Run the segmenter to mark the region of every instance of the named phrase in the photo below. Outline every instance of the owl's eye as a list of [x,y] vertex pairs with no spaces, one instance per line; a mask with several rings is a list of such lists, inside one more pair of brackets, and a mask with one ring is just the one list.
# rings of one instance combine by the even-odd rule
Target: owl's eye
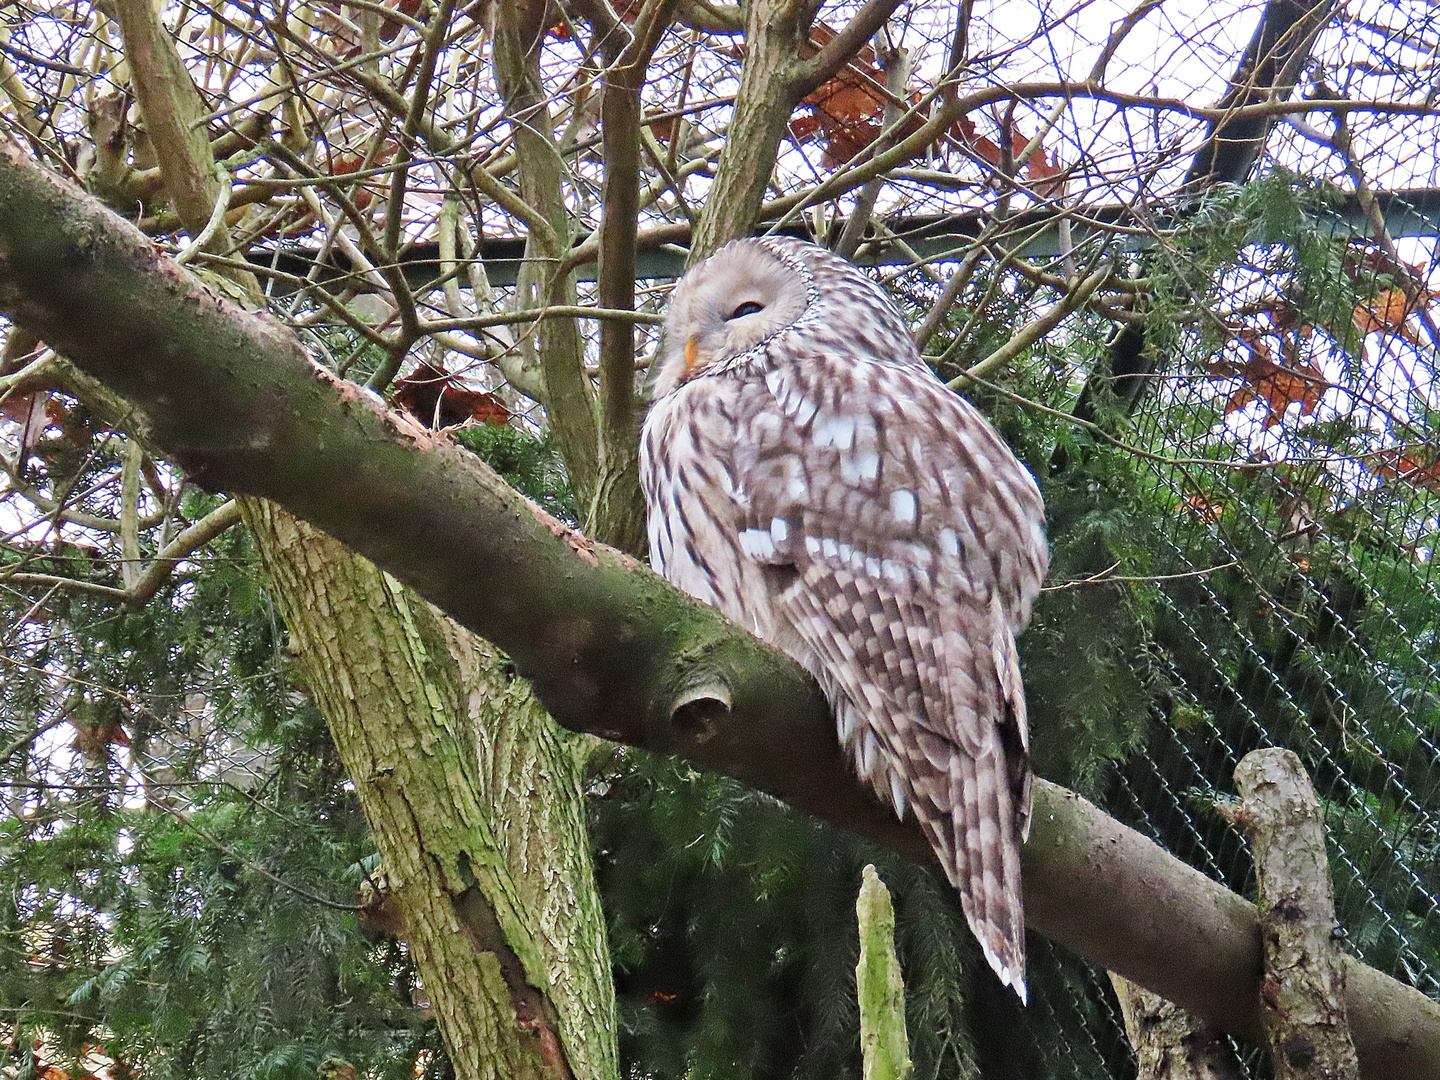
[[727,321],[732,320],[763,311],[764,305],[760,303],[752,301],[747,301],[737,306],[728,317]]

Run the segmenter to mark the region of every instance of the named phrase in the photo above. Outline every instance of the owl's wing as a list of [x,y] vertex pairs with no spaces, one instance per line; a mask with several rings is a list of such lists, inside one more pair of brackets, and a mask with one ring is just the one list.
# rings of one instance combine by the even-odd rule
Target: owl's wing
[[979,413],[922,369],[862,360],[838,365],[817,358],[776,368],[747,395],[733,461],[742,508],[738,543],[746,556],[764,565],[777,611],[808,653],[837,710],[841,733],[864,775],[902,811],[908,800],[961,897],[965,914],[993,968],[1024,997],[1024,946],[1017,847],[1029,819],[1028,733],[1014,635],[1026,622],[1046,564],[1042,506],[1034,482]]

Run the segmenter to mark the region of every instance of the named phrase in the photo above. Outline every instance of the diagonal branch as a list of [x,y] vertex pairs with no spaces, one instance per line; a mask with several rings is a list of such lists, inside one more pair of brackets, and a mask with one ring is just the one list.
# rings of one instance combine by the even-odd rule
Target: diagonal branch
[[[144,235],[7,146],[0,146],[0,309],[136,405],[142,434],[206,486],[271,498],[358,550],[507,652],[555,718],[565,726],[687,758],[921,859],[932,857],[918,826],[900,822],[851,776],[820,691],[796,664],[684,596],[619,552],[595,545],[535,508],[476,459],[309,363],[298,340],[272,320],[241,311],[162,257]],[[1028,924],[1234,1034],[1258,1039],[1260,954],[1255,907],[1065,790],[1040,783],[1033,831],[1023,853]],[[1348,1009],[1366,1078],[1440,1076],[1440,1004],[1353,960],[1347,964]]]
[[791,71],[789,88],[795,102],[808,95],[843,67],[876,33],[899,5],[899,0],[867,0],[850,21],[810,58],[796,62]]
[[126,603],[132,607],[141,607],[153,597],[170,577],[178,564],[225,531],[240,520],[239,504],[233,499],[227,501],[181,532],[166,544],[127,590]]

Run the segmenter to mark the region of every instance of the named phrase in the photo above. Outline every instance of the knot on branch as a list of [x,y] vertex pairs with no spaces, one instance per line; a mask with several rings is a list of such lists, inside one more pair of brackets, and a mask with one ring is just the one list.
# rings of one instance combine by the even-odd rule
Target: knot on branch
[[707,678],[687,686],[672,698],[668,710],[669,721],[677,733],[696,743],[709,742],[730,712],[732,701],[729,687],[719,680]]

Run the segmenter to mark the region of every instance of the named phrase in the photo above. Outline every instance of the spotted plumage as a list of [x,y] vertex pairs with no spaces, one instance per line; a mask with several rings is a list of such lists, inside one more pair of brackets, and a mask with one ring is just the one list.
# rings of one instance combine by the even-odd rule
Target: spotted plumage
[[1041,499],[1033,479],[981,415],[932,375],[911,342],[905,324],[876,283],[822,248],[781,237],[734,242],[688,272],[673,294],[641,452],[652,564],[668,579],[791,655],[815,675],[835,712],[838,731],[860,774],[902,814],[913,810],[961,898],[967,919],[994,971],[1024,999],[1024,945],[1018,851],[1030,814],[1027,725],[1014,636],[1025,627],[1047,563]]

